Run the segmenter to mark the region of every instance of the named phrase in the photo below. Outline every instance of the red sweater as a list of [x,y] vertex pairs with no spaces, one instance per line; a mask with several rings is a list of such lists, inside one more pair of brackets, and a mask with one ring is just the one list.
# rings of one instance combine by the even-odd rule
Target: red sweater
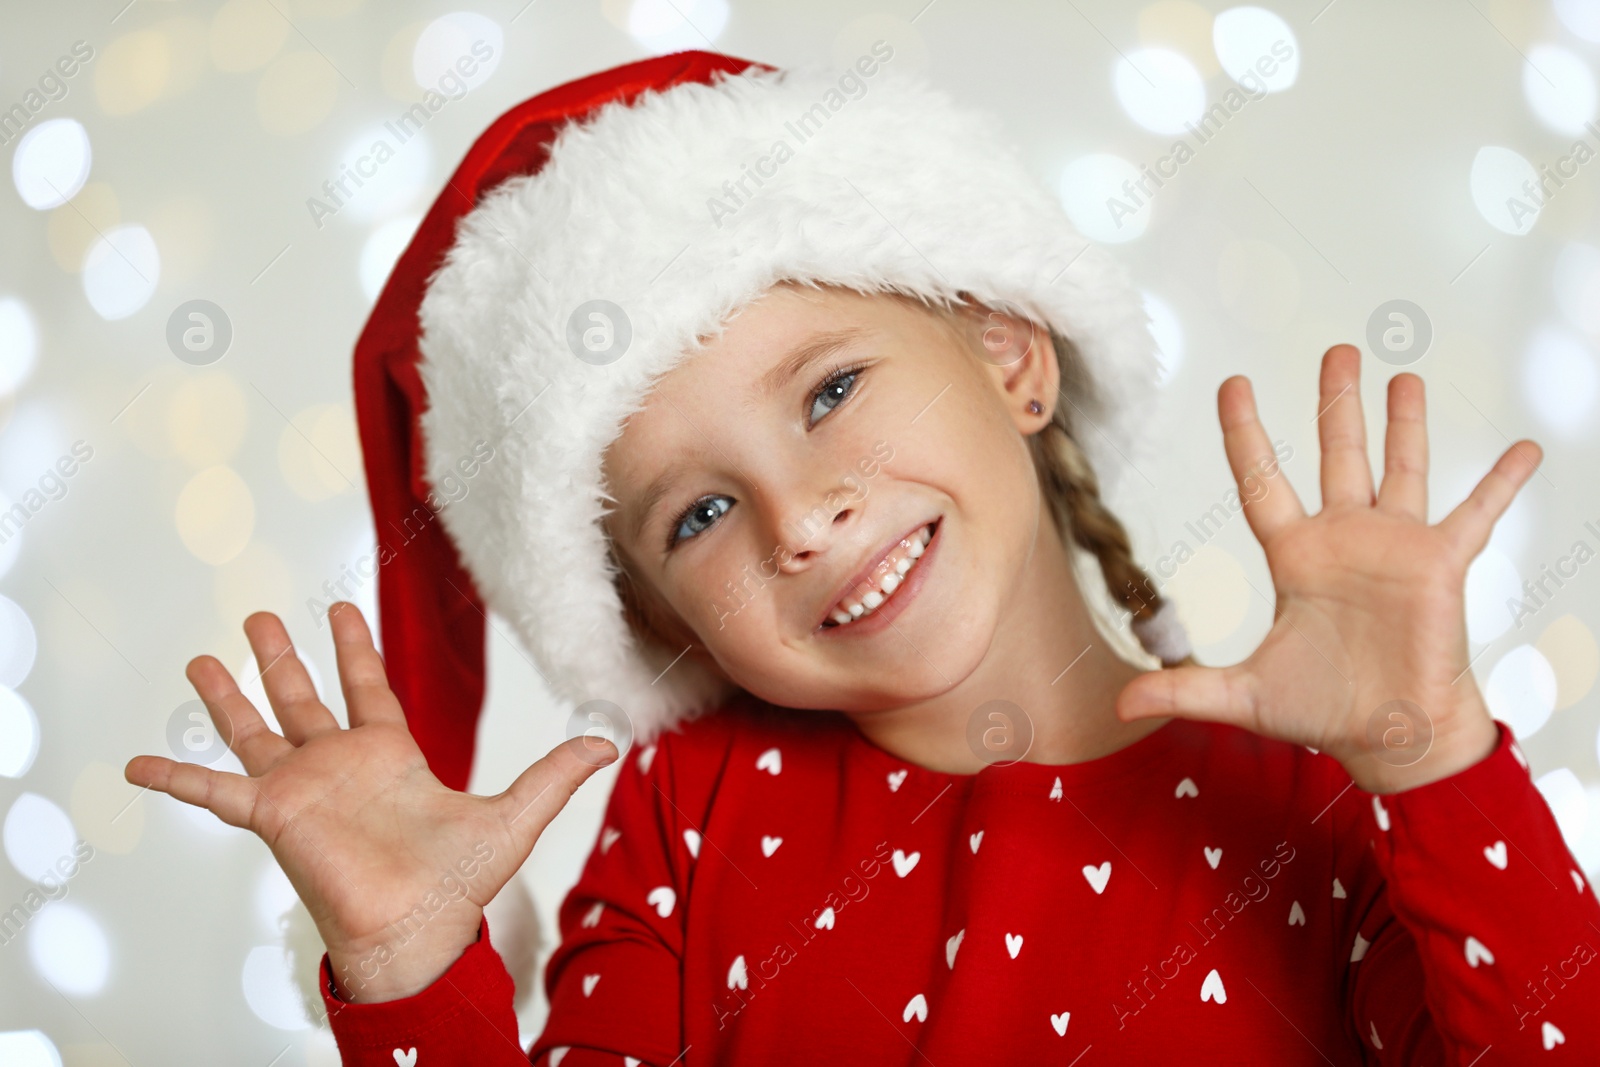
[[346,1065],[547,1065],[1083,1063],[1472,1065],[1600,1062],[1600,910],[1505,724],[1490,756],[1450,778],[1379,798],[1356,787],[1335,759],[1231,727],[1175,720],[1113,755],[1074,765],[1019,763],[959,776],[914,767],[872,744],[843,714],[781,712],[749,703],[706,716],[631,752],[619,772],[598,842],[560,912],[561,942],[548,963],[549,1022],[530,1051],[519,1048],[510,979],[484,930],[440,981],[408,1000],[352,1005],[335,997],[325,956],[323,996]]

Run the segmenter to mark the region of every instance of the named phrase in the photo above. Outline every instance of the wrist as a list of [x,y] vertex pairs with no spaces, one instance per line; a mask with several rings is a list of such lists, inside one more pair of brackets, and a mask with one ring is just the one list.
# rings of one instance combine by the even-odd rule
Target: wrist
[[1462,711],[1434,724],[1431,742],[1421,755],[1403,764],[1396,764],[1383,752],[1368,752],[1341,762],[1357,786],[1367,792],[1380,795],[1398,793],[1448,778],[1480,763],[1495,751],[1499,740],[1498,728],[1486,708],[1481,706]]
[[351,945],[327,948],[335,996],[348,1003],[380,1003],[408,998],[419,994],[439,980],[481,936],[481,908],[470,925],[415,929],[399,923],[387,929],[388,938],[361,946]]

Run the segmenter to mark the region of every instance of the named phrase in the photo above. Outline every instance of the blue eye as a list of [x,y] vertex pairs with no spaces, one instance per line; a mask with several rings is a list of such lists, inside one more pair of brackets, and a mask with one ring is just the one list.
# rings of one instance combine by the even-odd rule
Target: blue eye
[[733,500],[725,496],[708,496],[696,501],[680,516],[673,533],[669,547],[689,538],[696,536],[716,523],[733,505]]
[[860,368],[838,370],[828,377],[813,395],[810,413],[810,423],[814,425],[846,399],[851,393],[860,374]]

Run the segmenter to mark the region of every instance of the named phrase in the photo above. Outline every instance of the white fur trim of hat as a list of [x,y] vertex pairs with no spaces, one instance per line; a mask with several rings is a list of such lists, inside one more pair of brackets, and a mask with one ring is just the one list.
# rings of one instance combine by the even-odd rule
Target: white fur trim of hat
[[[440,516],[488,606],[513,627],[557,697],[577,703],[603,698],[623,708],[639,741],[721,700],[720,684],[691,658],[637,636],[625,620],[601,519],[608,506],[601,470],[602,454],[657,379],[718,332],[732,314],[780,280],[907,293],[940,304],[970,298],[1046,325],[1075,343],[1089,380],[1071,397],[1078,436],[1104,480],[1135,446],[1154,393],[1155,345],[1141,299],[1122,266],[1077,232],[1056,200],[996,133],[997,118],[959,107],[920,77],[879,68],[856,96],[844,91],[839,69],[758,70],[643,94],[631,104],[613,103],[562,130],[538,173],[506,179],[461,220],[455,241],[421,301],[420,371],[430,402],[421,419],[428,481],[440,486],[488,440],[496,452]],[[609,325],[612,353],[568,339]],[[593,301],[608,301],[623,312],[605,321],[587,318]]]

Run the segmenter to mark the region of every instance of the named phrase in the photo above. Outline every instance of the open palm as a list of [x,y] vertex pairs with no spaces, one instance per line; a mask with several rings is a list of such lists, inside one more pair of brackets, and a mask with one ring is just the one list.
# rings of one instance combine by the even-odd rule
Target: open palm
[[245,627],[283,736],[274,733],[218,660],[204,655],[189,662],[187,673],[223,738],[244,765],[245,776],[160,757],[138,755],[126,767],[127,780],[207,809],[231,825],[248,828],[267,844],[317,924],[342,992],[363,1000],[391,999],[424,989],[476,939],[482,908],[519,869],[544,829],[586,777],[616,755],[609,742],[572,738],[530,767],[504,793],[488,798],[457,792],[439,783],[413,739],[359,609],[341,601],[329,613],[350,727],[344,730],[319,698],[278,617],[262,611],[247,618]]
[[[1122,693],[1118,708],[1123,718],[1172,715],[1232,723],[1266,736],[1314,747],[1340,760],[1364,788],[1377,792],[1419,784],[1431,771],[1400,773],[1405,762],[1388,751],[1396,727],[1482,750],[1494,727],[1469,673],[1463,590],[1467,568],[1486,543],[1495,523],[1542,458],[1537,445],[1527,440],[1511,445],[1463,502],[1437,524],[1427,524],[1427,452],[1423,382],[1413,374],[1398,374],[1389,384],[1384,477],[1374,490],[1358,387],[1360,352],[1342,344],[1325,353],[1320,377],[1319,424],[1323,508],[1309,516],[1285,477],[1275,471],[1260,494],[1260,466],[1273,455],[1246,378],[1230,378],[1219,390],[1218,406],[1228,461],[1242,492],[1256,484],[1243,510],[1265,552],[1276,593],[1275,624],[1257,650],[1243,662],[1226,668],[1184,667],[1143,674]],[[1441,762],[1430,774],[1439,777],[1451,770]]]

